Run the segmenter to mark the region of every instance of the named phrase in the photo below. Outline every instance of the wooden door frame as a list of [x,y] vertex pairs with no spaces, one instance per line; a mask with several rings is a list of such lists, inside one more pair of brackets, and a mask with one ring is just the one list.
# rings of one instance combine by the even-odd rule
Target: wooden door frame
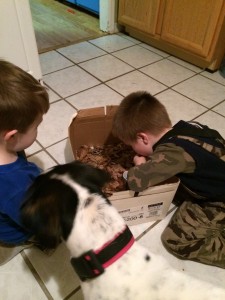
[[115,33],[119,31],[119,26],[117,22],[118,6],[118,0],[100,0],[100,12],[99,16],[100,24],[100,29],[105,32],[111,33]]

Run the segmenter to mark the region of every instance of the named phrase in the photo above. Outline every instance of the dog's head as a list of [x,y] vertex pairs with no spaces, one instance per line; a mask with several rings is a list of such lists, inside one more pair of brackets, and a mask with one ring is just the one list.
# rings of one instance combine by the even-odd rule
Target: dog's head
[[[75,161],[71,163],[57,166],[37,177],[29,189],[21,208],[21,217],[23,225],[32,232],[39,243],[46,248],[55,248],[62,237],[65,241],[67,239],[71,231],[79,202],[82,197],[84,202],[83,205],[88,205],[91,195],[96,194],[102,195],[102,188],[106,182],[110,180],[109,174],[101,170],[80,162]],[[84,196],[79,195],[80,186],[85,188],[87,192]]]

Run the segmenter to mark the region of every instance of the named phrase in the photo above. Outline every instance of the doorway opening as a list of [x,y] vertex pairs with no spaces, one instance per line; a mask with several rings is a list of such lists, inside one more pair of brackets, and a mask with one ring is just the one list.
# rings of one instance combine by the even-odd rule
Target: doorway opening
[[87,40],[107,35],[108,33],[100,30],[99,21],[98,16],[84,10],[66,1],[48,0],[29,0],[30,4],[34,30],[39,54],[42,53],[59,48]]

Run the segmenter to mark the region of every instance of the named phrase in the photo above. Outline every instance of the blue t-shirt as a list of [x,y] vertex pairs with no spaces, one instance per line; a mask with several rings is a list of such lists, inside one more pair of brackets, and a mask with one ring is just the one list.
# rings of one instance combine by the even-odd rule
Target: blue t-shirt
[[31,233],[24,229],[20,221],[20,207],[25,195],[26,191],[31,184],[34,180],[40,173],[40,169],[33,163],[29,162],[23,157],[19,157],[15,162],[5,165],[0,166],[0,242],[12,244],[19,244],[23,242],[28,240],[31,235]]

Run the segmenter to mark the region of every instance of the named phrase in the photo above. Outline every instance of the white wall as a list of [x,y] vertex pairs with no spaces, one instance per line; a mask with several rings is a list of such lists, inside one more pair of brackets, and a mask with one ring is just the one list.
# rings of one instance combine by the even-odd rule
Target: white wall
[[37,79],[41,79],[42,77],[37,47],[32,21],[31,13],[29,4],[29,0],[0,0],[0,57],[13,63],[17,65],[34,76]]

